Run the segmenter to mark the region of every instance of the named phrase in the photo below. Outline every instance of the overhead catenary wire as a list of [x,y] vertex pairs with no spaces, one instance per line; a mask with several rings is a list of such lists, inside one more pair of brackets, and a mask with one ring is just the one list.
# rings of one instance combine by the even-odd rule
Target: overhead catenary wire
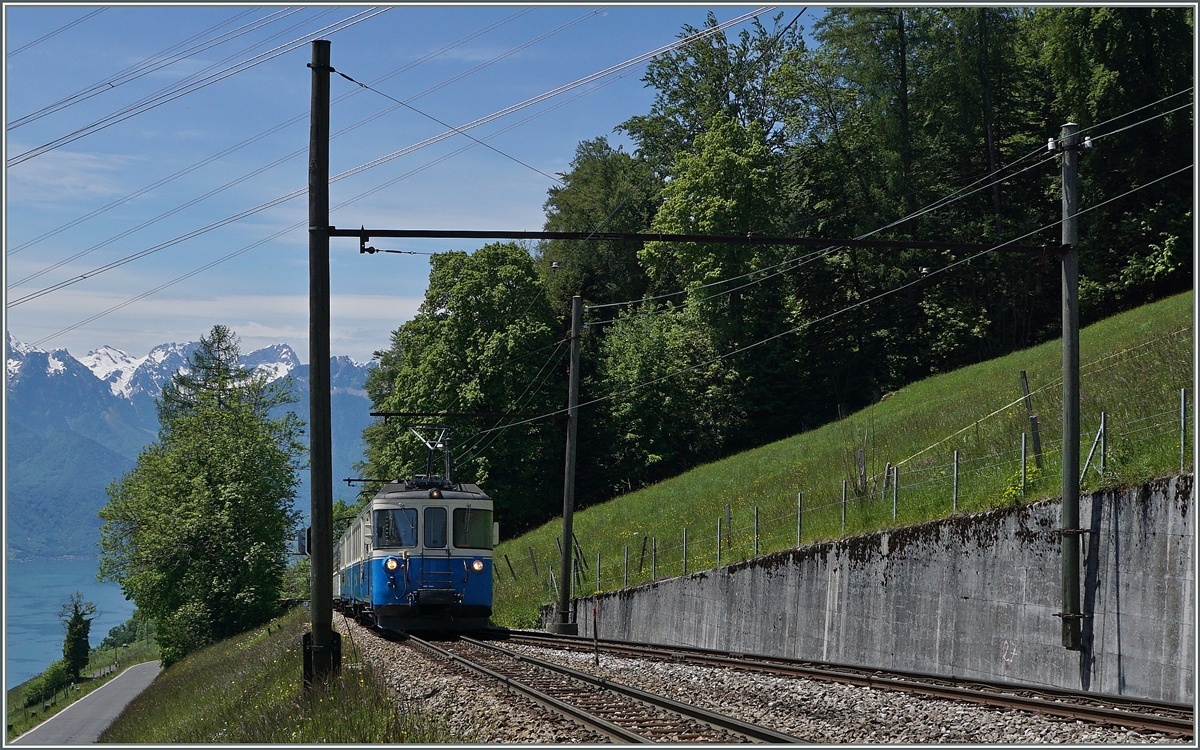
[[[40,235],[8,249],[7,254],[12,256],[27,248],[121,205],[233,153],[289,126],[306,120],[310,113],[306,110],[278,124],[144,187]],[[500,19],[399,67],[370,82],[375,84],[392,78],[516,19],[535,10],[527,7]],[[395,107],[386,109],[332,135],[332,139],[396,109]],[[412,97],[418,98],[459,79],[462,73]],[[336,104],[361,93],[361,89],[354,89],[333,99],[330,104]],[[284,157],[289,159],[306,151],[306,147]],[[480,64],[466,73],[474,72],[485,64]]]
[[[19,286],[169,217],[303,154],[307,153],[307,145],[275,160],[137,225],[41,269],[9,284],[10,289]],[[569,27],[593,15],[589,13],[525,43],[500,54],[485,62],[410,97],[409,101],[422,97],[512,54]],[[383,115],[390,109],[363,119],[332,134],[331,139],[345,135]],[[305,113],[267,131],[274,132],[287,125],[307,117]],[[194,169],[196,165],[156,183],[160,185],[181,174]],[[358,93],[361,88],[335,98],[335,103]],[[238,147],[232,147],[220,153],[229,154]],[[410,254],[426,254],[406,251],[387,251]],[[125,202],[131,198],[127,197],[109,206]],[[202,163],[212,162],[217,157],[211,157]],[[261,134],[250,140],[258,140],[266,134]],[[136,194],[144,194],[148,189],[143,189]]]
[[[477,127],[581,87],[626,71],[637,62],[643,62],[651,57],[694,42],[729,26],[768,10],[767,8],[743,15],[700,33],[689,36],[621,63],[505,108],[452,130],[448,130],[405,148],[372,160],[331,177],[330,184],[345,179],[441,141],[467,129]],[[168,241],[11,301],[6,305],[10,308],[56,291],[181,242],[259,212],[306,193],[306,187],[287,194]],[[393,183],[386,183],[374,189],[377,191]],[[618,75],[611,82],[623,77]]]
[[[1057,158],[1056,154],[1039,147],[967,185],[913,212],[877,229],[859,236],[854,239],[864,239],[890,228],[932,212],[1005,181]],[[701,289],[722,285],[797,262],[803,262],[817,255],[823,255],[838,247],[834,245],[796,258],[790,258],[773,265],[753,270],[741,275],[719,280],[677,291],[631,300],[587,306],[586,310],[641,304],[682,295]],[[1192,106],[1188,104],[1152,116],[1135,123],[1095,137],[1095,141],[1121,131],[1136,127]],[[1191,91],[1191,87],[1156,102],[1124,113],[1101,123],[1106,124],[1172,98]],[[1012,174],[1000,176],[1002,173],[1040,154],[1042,158]],[[704,301],[750,286],[741,286],[696,301]],[[752,283],[758,283],[774,277],[777,272]],[[661,312],[656,311],[628,317],[634,317]]]
[[115,113],[8,159],[7,166],[12,167],[162,105],[268,61],[293,50],[321,36],[334,34],[390,10],[390,8],[373,8],[355,14],[335,23],[296,39],[181,87],[172,88],[166,93]]
[[334,70],[333,72],[350,82],[380,95],[424,117],[452,130],[456,133],[465,137],[486,148],[557,183],[561,184],[561,180],[540,170],[517,158],[478,139],[463,130],[450,125],[444,121],[413,106],[356,80],[341,71]]
[[91,98],[195,55],[300,11],[303,8],[282,8],[237,28],[179,51],[185,45],[254,12],[253,8],[220,22],[189,38],[126,68],[100,81],[35,111],[7,123],[6,128],[12,130],[51,114]]
[[27,43],[16,49],[8,52],[6,58],[12,58],[33,47],[91,18],[107,9],[102,7],[68,23],[32,41]]
[[[775,264],[754,270],[735,276],[659,295],[632,300],[588,306],[587,310],[640,304],[656,301],[694,292],[699,290],[723,285],[769,271],[780,270],[746,284],[695,300],[702,302],[760,283],[828,254],[840,246],[833,244],[828,247],[790,258]],[[1054,156],[1050,155],[1014,173],[996,178],[991,182],[979,186],[969,192],[957,191],[951,196],[940,198],[932,204],[876,230],[860,235],[854,239],[865,239],[901,222],[906,221],[942,207],[1003,182],[1052,160]],[[1028,158],[1027,156],[997,170],[995,174]],[[636,317],[663,312],[659,310],[625,317]]]
[[[1021,240],[1060,225],[1061,219],[1042,226],[1025,234],[955,261],[922,276],[803,323],[781,332],[703,361],[637,384],[623,390],[609,393],[577,404],[581,407],[603,402],[644,388],[750,350],[785,336],[790,335],[916,285],[999,249],[1004,245],[1013,244]],[[1133,188],[1073,214],[1077,216],[1084,214],[1187,171],[1193,168],[1191,164]],[[495,429],[505,429],[552,417],[567,412],[566,407],[557,410],[509,424]]]
[[[229,253],[173,279],[35,341],[32,345],[36,346],[75,330],[203,272],[307,225],[307,219],[291,225],[262,239]],[[469,143],[456,150],[443,155],[388,181],[382,185],[376,186],[332,207],[331,212],[351,204],[400,181],[426,170],[474,147],[475,143]],[[591,88],[565,99],[491,134],[488,138],[498,136],[570,103],[619,79],[613,79],[595,85]],[[270,202],[272,206],[305,194],[307,190],[299,190]],[[169,242],[175,244],[191,238],[191,236],[180,236]],[[262,210],[271,206],[258,206],[254,211]],[[235,219],[231,217],[223,222],[230,223]],[[202,228],[208,232],[214,227]],[[163,249],[158,246],[150,250]]]

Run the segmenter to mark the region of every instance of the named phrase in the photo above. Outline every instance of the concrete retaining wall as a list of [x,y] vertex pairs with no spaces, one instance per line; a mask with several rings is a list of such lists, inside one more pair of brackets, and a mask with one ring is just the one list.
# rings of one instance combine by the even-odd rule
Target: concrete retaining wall
[[802,547],[733,565],[576,601],[580,634],[592,635],[592,599],[598,599],[600,637],[667,643],[1047,685],[1189,703],[1193,700],[1195,621],[1194,541],[1192,523],[1193,476],[1185,475],[1156,481],[1131,490],[1101,492],[1081,498],[1080,523],[1093,533],[1083,535],[1084,650],[1072,652],[1061,647],[1059,548],[1060,502],[1055,500],[950,519]]

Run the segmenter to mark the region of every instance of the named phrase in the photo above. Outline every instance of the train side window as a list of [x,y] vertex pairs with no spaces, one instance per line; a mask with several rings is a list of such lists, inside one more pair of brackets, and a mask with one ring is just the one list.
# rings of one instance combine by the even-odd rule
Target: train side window
[[474,509],[468,506],[464,508],[455,508],[453,512],[453,543],[456,548],[465,549],[492,549],[492,512],[488,510]]
[[424,536],[424,546],[430,548],[446,548],[447,537],[446,532],[446,509],[441,507],[430,507],[425,509]]
[[411,547],[416,545],[417,510],[412,508],[378,510],[374,511],[374,548],[405,547]]

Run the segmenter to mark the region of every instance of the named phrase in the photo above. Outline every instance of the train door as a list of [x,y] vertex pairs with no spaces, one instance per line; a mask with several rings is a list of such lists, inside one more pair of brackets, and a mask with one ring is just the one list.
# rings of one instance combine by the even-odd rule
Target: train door
[[451,570],[448,537],[447,508],[434,506],[425,508],[423,515],[422,560],[422,588],[446,590],[453,589],[453,574]]

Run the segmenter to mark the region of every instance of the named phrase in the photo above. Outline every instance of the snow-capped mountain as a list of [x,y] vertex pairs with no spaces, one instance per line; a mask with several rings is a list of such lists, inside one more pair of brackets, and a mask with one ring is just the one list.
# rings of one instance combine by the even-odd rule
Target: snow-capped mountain
[[254,368],[267,376],[268,382],[272,382],[287,375],[300,365],[299,359],[292,348],[284,342],[256,350],[239,358],[239,363],[248,368]]
[[[141,450],[159,434],[155,402],[168,378],[184,367],[198,343],[161,343],[141,358],[105,345],[77,358],[64,349],[47,351],[21,342],[8,333],[6,339],[7,444],[8,534],[9,555],[18,558],[93,554],[99,521],[94,512],[107,501],[104,487],[130,469]],[[334,464],[337,477],[354,476],[352,464],[362,458],[361,432],[370,422],[371,403],[363,389],[369,366],[343,356],[330,358]],[[278,407],[279,412],[291,411],[308,421],[308,365],[301,364],[290,346],[280,343],[247,353],[238,362],[265,375],[270,382],[291,374],[296,403]],[[91,520],[70,530],[47,528],[41,521],[50,510],[57,515],[73,507]],[[308,472],[301,471],[296,506],[302,511],[308,507]]]
[[135,358],[123,351],[107,346],[103,346],[98,349],[90,351],[78,360],[89,368],[98,378],[108,383],[112,394],[126,398],[130,398],[130,382],[137,369],[147,358]]

